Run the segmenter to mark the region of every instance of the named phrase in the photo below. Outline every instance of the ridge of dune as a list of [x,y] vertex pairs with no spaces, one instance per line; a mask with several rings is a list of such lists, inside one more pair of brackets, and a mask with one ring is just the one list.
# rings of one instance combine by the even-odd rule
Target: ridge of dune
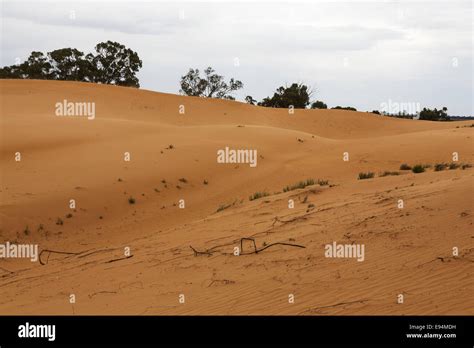
[[[133,121],[142,121],[177,126],[241,124],[268,126],[302,131],[328,138],[352,138],[377,137],[419,131],[451,128],[443,122],[426,121],[422,122],[381,116],[364,112],[355,112],[343,110],[310,110],[295,109],[293,116],[285,109],[266,108],[228,100],[184,96],[131,88],[80,82],[27,80],[0,80],[0,89],[5,109],[14,111],[15,117],[25,116],[29,109],[20,100],[25,92],[32,97],[36,95],[35,108],[38,116],[49,118],[54,114],[54,105],[62,100],[96,102],[97,120],[110,118]],[[184,114],[180,114],[180,106],[184,106]]]

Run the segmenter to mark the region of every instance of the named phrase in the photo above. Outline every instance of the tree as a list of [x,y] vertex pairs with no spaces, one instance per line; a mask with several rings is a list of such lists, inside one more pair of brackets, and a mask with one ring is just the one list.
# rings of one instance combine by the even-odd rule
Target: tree
[[380,115],[380,112],[377,110],[373,110],[372,112],[373,114],[377,114]]
[[124,86],[139,87],[139,80],[135,75],[143,65],[137,53],[129,49],[117,42],[108,41],[100,43],[95,46],[96,54],[87,56],[87,60],[91,60],[93,70],[95,74],[94,82],[109,84],[114,84]]
[[18,65],[7,66],[0,69],[0,78],[41,79],[48,79],[91,82],[122,85],[123,86],[139,87],[139,83],[138,79],[135,75],[142,66],[142,62],[139,58],[137,53],[116,42],[107,41],[97,44],[95,48],[95,54],[90,53],[85,56],[83,52],[73,48],[64,48],[55,50],[45,55],[41,52],[34,51],[26,61]]
[[421,120],[442,121],[447,121],[449,120],[449,116],[447,114],[447,110],[449,110],[445,107],[444,106],[441,110],[437,110],[436,108],[433,110],[427,108],[423,108],[419,115],[419,119]]
[[250,104],[251,105],[255,105],[257,101],[255,99],[254,100],[252,96],[246,96],[245,99],[246,103]]
[[86,76],[85,71],[90,69],[90,61],[86,60],[84,56],[84,53],[76,49],[68,48],[63,48],[48,53],[49,62],[48,63],[51,67],[50,77],[57,80],[78,81],[85,81],[90,82],[91,77]]
[[311,109],[327,109],[327,104],[323,103],[325,102],[320,101],[316,101],[311,104]]
[[189,69],[188,73],[181,77],[180,86],[181,86],[180,93],[189,96],[193,96],[213,98],[236,100],[232,95],[232,93],[237,90],[243,88],[243,84],[241,81],[231,78],[228,83],[225,82],[223,76],[216,74],[214,68],[209,67],[204,70],[204,76],[201,78],[199,69]]
[[294,83],[289,87],[279,87],[271,98],[269,97],[264,98],[258,105],[266,107],[283,108],[287,108],[291,106],[302,109],[306,108],[310,102],[310,97],[312,93],[306,85]]
[[337,106],[332,108],[332,109],[345,110],[353,111],[357,111],[357,109],[353,107],[347,107],[349,106],[345,107]]
[[17,65],[7,66],[0,69],[0,78],[27,79],[49,79],[51,73],[52,67],[47,57],[41,52],[33,51],[25,62]]

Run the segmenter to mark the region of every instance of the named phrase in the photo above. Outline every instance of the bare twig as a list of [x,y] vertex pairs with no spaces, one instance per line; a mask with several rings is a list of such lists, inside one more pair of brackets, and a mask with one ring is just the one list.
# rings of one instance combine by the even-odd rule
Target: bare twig
[[[46,249],[45,249],[41,251],[39,255],[39,261],[41,265],[45,265],[47,264],[51,253],[69,255],[78,255],[82,253],[83,252],[71,252],[57,251]],[[43,253],[48,253],[46,258],[46,262],[45,263],[43,262],[41,257]]]

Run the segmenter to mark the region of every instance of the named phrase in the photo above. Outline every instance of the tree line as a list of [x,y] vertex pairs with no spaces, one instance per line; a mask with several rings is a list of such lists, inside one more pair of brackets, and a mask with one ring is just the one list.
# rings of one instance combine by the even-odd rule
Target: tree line
[[20,64],[0,68],[0,78],[5,79],[37,79],[54,80],[77,81],[99,83],[133,87],[139,87],[139,81],[136,74],[142,66],[142,62],[137,53],[117,42],[108,41],[99,43],[95,46],[95,51],[91,53],[86,54],[74,48],[65,48],[59,49],[46,53],[35,51],[31,53],[27,60]]
[[[108,41],[99,43],[94,48],[94,52],[86,54],[74,48],[64,48],[45,53],[33,51],[24,63],[0,68],[0,79],[37,79],[75,81],[98,83],[140,88],[139,80],[136,75],[142,66],[142,62],[136,52],[117,42]],[[190,69],[180,80],[180,94],[191,96],[235,100],[233,94],[244,87],[242,82],[233,78],[226,82],[224,76],[217,74],[213,68],[209,67],[201,73],[199,69]],[[311,98],[314,93],[311,88],[301,83],[293,83],[289,86],[281,86],[276,89],[272,96],[265,97],[259,102],[251,96],[246,96],[245,100],[248,104],[274,108],[317,109],[328,109],[327,104],[319,100],[312,101]],[[449,120],[446,106],[440,110],[424,108],[419,115],[419,119],[440,121]],[[334,109],[357,111],[354,107],[335,106]],[[380,114],[376,109],[373,113]]]

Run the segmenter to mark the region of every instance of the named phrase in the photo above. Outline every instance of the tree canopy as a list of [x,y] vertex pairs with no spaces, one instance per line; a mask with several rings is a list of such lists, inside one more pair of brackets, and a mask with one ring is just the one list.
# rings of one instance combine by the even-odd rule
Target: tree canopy
[[313,102],[311,105],[311,109],[327,109],[327,104],[326,104],[323,102],[318,100],[318,101]]
[[421,120],[442,121],[447,121],[449,120],[449,116],[447,114],[447,110],[449,110],[445,107],[441,108],[443,109],[437,110],[436,108],[433,110],[427,108],[423,108],[423,109],[419,114],[419,119]]
[[181,77],[180,86],[181,86],[180,93],[189,96],[193,96],[213,98],[236,100],[231,94],[239,89],[243,88],[243,84],[241,81],[231,78],[228,83],[224,82],[224,76],[216,74],[214,68],[209,67],[204,70],[204,74],[201,78],[199,69],[190,69],[187,74]]
[[279,108],[288,108],[291,106],[302,109],[306,108],[310,103],[310,98],[312,93],[306,85],[298,83],[294,83],[289,87],[284,87],[282,86],[277,89],[272,97],[267,97],[257,104],[260,106]]
[[61,80],[91,82],[134,87],[139,87],[139,81],[136,74],[142,66],[142,62],[137,53],[129,49],[117,42],[108,41],[99,43],[95,47],[95,52],[84,55],[84,53],[74,48],[64,48],[55,50],[46,54],[41,52],[33,51],[25,62],[17,65],[7,66],[0,69],[0,78]]

